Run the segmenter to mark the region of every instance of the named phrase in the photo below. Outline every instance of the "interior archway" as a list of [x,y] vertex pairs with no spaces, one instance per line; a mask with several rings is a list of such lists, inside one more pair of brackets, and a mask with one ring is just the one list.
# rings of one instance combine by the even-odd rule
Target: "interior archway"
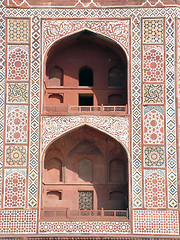
[[[45,65],[44,80],[44,108],[48,110],[50,106],[59,107],[68,105],[73,106],[81,106],[90,105],[94,106],[105,105],[105,106],[114,104],[115,101],[109,101],[109,97],[113,95],[120,96],[121,99],[115,102],[115,105],[120,105],[125,106],[127,103],[127,60],[125,52],[118,44],[111,40],[87,30],[85,30],[56,42],[51,48],[47,54],[47,57]],[[49,77],[55,68],[57,74],[62,80],[55,86],[53,86],[54,82],[50,85],[47,84],[52,81]],[[53,101],[47,96],[60,93],[63,97],[63,101]],[[56,69],[61,69],[62,76]]]
[[[128,207],[128,160],[126,152],[122,145],[110,136],[99,131],[91,127],[85,125],[67,133],[52,143],[46,151],[43,166],[42,209],[45,217],[48,217],[49,212],[60,212],[65,218],[67,210],[71,214],[77,215],[77,212],[81,210],[90,210],[95,211],[102,210],[126,210]],[[46,170],[53,168],[47,164],[51,164],[51,159],[60,159],[62,168],[61,180],[59,181],[59,172],[54,171],[54,180],[47,175],[52,173]],[[59,165],[55,163],[56,171]]]

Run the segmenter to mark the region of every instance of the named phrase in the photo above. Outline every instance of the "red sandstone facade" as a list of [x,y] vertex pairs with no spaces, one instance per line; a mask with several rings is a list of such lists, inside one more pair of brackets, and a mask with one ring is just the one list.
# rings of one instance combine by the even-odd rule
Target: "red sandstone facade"
[[102,0],[43,1],[25,0],[1,0],[2,35],[0,39],[1,60],[0,65],[2,72],[0,89],[2,106],[0,118],[3,136],[0,146],[0,238],[60,239],[179,239],[179,124],[178,119],[179,109],[180,59],[180,0],[150,0],[116,0],[112,1]]

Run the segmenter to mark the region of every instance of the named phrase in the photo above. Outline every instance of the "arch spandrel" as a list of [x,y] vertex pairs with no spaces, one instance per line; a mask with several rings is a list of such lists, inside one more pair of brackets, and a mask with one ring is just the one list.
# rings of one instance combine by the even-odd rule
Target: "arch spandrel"
[[43,54],[45,57],[45,55],[55,42],[64,38],[78,33],[82,31],[87,30],[96,34],[98,34],[116,42],[125,52],[128,57],[129,49],[129,28],[130,24],[129,20],[125,19],[127,20],[115,20],[111,21],[107,20],[73,20],[69,21],[65,20],[43,20],[42,25],[43,25],[42,29],[43,29],[42,33],[43,43]]
[[129,117],[105,117],[97,116],[99,117],[89,116],[71,116],[67,117],[43,117],[42,120],[42,131],[41,146],[42,154],[46,148],[53,142],[64,134],[72,130],[82,126],[87,125],[100,131],[110,136],[119,142],[125,149],[128,155],[129,155],[130,149],[130,121]]

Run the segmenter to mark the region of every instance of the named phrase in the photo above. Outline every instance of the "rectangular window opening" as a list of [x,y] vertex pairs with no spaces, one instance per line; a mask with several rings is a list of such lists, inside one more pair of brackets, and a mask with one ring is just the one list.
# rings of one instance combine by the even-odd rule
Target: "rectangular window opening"
[[93,94],[79,94],[79,106],[93,106]]

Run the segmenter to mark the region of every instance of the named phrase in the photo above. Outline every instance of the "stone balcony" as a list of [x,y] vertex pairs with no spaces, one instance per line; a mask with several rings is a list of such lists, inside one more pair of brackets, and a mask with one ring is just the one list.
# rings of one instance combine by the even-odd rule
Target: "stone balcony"
[[113,220],[118,221],[118,220],[122,221],[123,219],[126,220],[128,219],[128,210],[104,210],[103,208],[100,210],[74,210],[64,209],[53,208],[49,209],[42,209],[41,212],[41,217],[42,219],[55,220],[53,219],[60,220],[58,219],[65,220],[89,220]]
[[103,105],[99,106],[73,106],[68,105],[64,106],[45,106],[44,109],[43,115],[65,115],[63,116],[70,115],[102,115],[100,116],[106,115],[104,116],[111,115],[116,115],[114,116],[121,115],[127,115],[128,113],[128,109],[127,105],[123,106],[107,106]]

